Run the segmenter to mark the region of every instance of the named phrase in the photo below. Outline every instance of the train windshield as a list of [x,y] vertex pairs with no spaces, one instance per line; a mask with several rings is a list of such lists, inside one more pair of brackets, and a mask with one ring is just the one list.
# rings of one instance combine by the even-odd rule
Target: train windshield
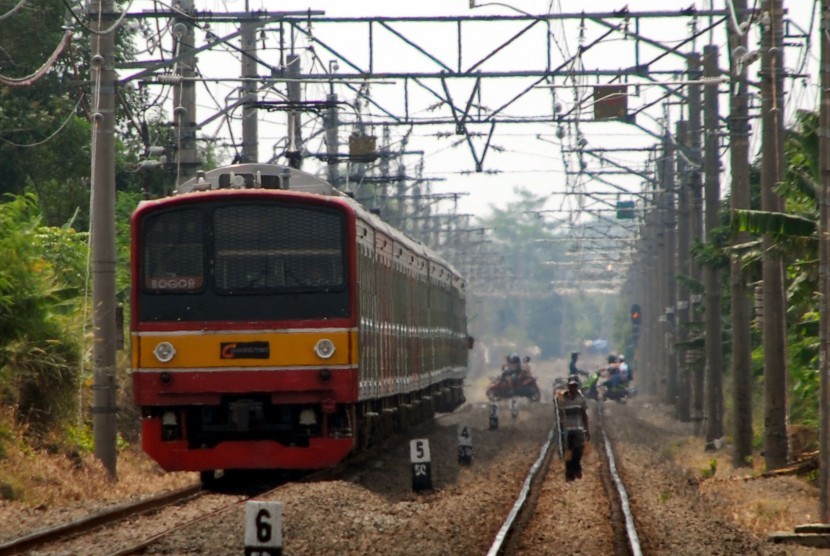
[[187,209],[163,214],[148,220],[144,237],[143,267],[144,271],[143,284],[145,289],[158,292],[199,292],[204,284],[204,227],[202,210]]
[[215,254],[214,263],[215,287],[221,293],[269,291],[277,289],[340,287],[344,285],[342,219],[338,214],[277,206],[231,206],[218,208],[214,213],[213,221]]
[[203,203],[193,206],[168,210],[147,216],[143,221],[141,256],[141,316],[148,320],[210,320],[304,318],[343,316],[348,315],[348,295],[345,258],[345,216],[340,211],[322,207],[270,202],[250,203]]

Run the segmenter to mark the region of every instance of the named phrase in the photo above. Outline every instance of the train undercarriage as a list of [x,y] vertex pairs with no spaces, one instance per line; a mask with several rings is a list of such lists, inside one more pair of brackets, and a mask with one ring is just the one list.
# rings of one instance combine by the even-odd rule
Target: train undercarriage
[[142,429],[143,448],[167,470],[199,470],[204,484],[212,483],[216,470],[251,469],[278,469],[311,470],[334,466],[349,455],[379,444],[394,434],[430,419],[438,412],[451,412],[464,402],[463,379],[451,379],[416,392],[363,401],[356,404],[296,403],[273,403],[268,395],[236,395],[223,397],[219,404],[145,408]]

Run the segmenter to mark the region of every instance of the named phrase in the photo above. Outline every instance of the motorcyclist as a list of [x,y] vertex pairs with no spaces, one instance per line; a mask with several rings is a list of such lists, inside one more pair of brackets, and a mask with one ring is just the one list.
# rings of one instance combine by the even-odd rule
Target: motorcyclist
[[580,352],[571,352],[571,360],[569,364],[569,377],[576,377],[581,384],[582,380],[578,377],[581,375],[587,378],[590,377],[589,373],[577,367],[577,363]]
[[577,364],[578,358],[580,354],[577,352],[571,352],[571,360],[569,364],[569,375],[572,376],[578,375],[579,371]]
[[502,377],[506,382],[509,387],[509,396],[511,397],[515,396],[516,384],[521,373],[521,359],[517,353],[514,353],[508,356],[506,368],[503,368]]
[[620,377],[622,381],[626,381],[631,380],[630,367],[625,360],[625,356],[621,354],[619,357],[619,371]]
[[608,375],[607,386],[611,388],[619,385],[622,380],[620,373],[620,364],[619,359],[616,355],[612,354],[608,356],[608,368],[607,366]]
[[580,390],[579,381],[574,377],[570,377],[567,386],[567,390],[562,394],[559,409],[559,415],[564,443],[566,468],[565,475],[566,481],[571,481],[582,478],[582,471],[581,460],[584,449],[584,443],[590,440],[588,416],[587,411],[587,401]]

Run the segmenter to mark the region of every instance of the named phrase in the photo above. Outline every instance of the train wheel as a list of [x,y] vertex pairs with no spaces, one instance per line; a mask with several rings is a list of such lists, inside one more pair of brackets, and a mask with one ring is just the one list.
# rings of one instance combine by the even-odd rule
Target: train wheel
[[200,471],[200,478],[203,489],[210,489],[215,487],[217,483],[218,479],[215,470]]
[[424,420],[428,420],[433,418],[435,414],[435,403],[434,398],[430,397],[425,399],[425,403],[426,411],[425,415]]
[[368,449],[374,441],[373,435],[376,428],[375,422],[376,420],[377,414],[371,413],[367,413],[363,415],[359,432],[359,444],[362,450]]

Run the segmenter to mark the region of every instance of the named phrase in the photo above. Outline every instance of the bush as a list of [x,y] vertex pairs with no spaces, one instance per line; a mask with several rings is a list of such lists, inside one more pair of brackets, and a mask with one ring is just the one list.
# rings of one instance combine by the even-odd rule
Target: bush
[[[31,195],[7,197],[7,202],[0,204],[0,280],[0,392],[3,402],[17,408],[17,421],[30,423],[32,432],[41,433],[69,416],[75,408],[81,356],[79,306],[84,300],[77,296],[80,280],[76,269],[86,257],[84,241],[77,237],[72,241],[60,239],[79,235],[66,230],[42,227],[36,196]],[[61,276],[55,271],[56,266],[64,270]],[[75,272],[66,272],[74,266]]]

